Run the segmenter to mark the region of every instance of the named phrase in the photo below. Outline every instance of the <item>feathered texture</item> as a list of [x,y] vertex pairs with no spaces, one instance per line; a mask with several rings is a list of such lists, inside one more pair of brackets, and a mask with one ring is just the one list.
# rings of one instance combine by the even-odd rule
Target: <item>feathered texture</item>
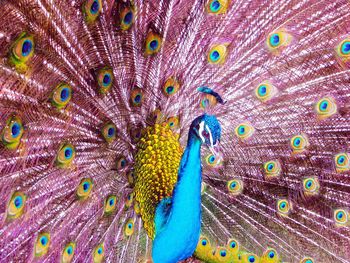
[[[2,0],[0,26],[0,125],[2,145],[0,149],[0,259],[4,262],[25,262],[38,258],[44,262],[101,262],[137,262],[150,259],[152,242],[143,227],[138,205],[132,201],[133,183],[132,171],[142,128],[152,125],[152,116],[160,116],[165,121],[174,116],[179,121],[173,132],[180,134],[180,144],[185,147],[189,126],[194,118],[206,112],[217,116],[222,126],[221,150],[223,161],[216,162],[207,150],[203,149],[202,235],[209,240],[213,250],[218,246],[224,247],[231,238],[238,240],[240,251],[232,251],[233,262],[249,262],[252,253],[264,263],[272,247],[285,262],[307,262],[308,256],[316,262],[349,262],[350,231],[349,226],[350,196],[349,151],[350,121],[349,104],[350,2],[346,0],[227,1],[181,0],[164,1],[60,0]],[[196,90],[204,86],[221,95],[226,104],[218,104],[211,94],[202,94]],[[214,254],[209,250],[208,259],[219,263],[219,248]],[[197,257],[203,259],[198,246]]]

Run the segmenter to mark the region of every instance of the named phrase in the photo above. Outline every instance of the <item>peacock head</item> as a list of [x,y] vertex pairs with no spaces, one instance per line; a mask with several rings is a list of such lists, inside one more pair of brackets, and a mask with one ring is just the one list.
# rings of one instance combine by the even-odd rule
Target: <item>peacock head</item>
[[220,124],[218,120],[214,115],[209,115],[205,114],[198,117],[193,121],[191,125],[190,132],[193,132],[196,137],[200,140],[202,144],[204,144],[209,147],[209,148],[213,153],[215,156],[218,152],[218,146],[220,141],[221,133],[221,128]]

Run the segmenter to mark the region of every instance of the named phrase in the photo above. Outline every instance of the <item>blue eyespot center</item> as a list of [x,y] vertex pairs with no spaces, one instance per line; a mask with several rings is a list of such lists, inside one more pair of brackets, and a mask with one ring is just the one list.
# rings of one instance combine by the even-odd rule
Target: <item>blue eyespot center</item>
[[350,53],[350,42],[348,41],[347,41],[343,43],[341,47],[341,51],[342,53],[347,55],[348,54]]
[[269,254],[269,258],[274,258],[275,254],[275,253],[271,251]]
[[248,259],[250,263],[251,261],[251,263],[255,262],[255,257],[254,256],[250,256]]
[[280,36],[277,34],[273,34],[270,38],[270,42],[271,46],[275,47],[279,45],[280,43]]
[[101,247],[97,249],[99,250],[97,251],[99,255],[101,255],[103,251]]
[[23,56],[27,56],[31,53],[32,49],[32,41],[30,40],[26,40],[23,42],[22,49],[22,54]]
[[170,94],[174,91],[174,87],[173,86],[169,86],[166,88],[166,92],[169,94]]
[[61,101],[64,102],[68,99],[70,92],[68,88],[63,88],[61,91],[60,97],[61,95]]
[[215,62],[219,60],[220,56],[219,52],[215,50],[211,53],[210,57],[211,59],[211,60]]
[[134,99],[135,103],[140,103],[141,101],[142,95],[141,94],[137,94]]
[[22,197],[18,196],[14,199],[14,203],[16,207],[16,208],[20,208],[21,207],[23,202],[22,201]]
[[72,247],[70,245],[67,249],[67,254],[71,255],[73,251]]
[[112,197],[109,201],[109,205],[112,206],[114,205],[114,199]]
[[304,263],[313,263],[313,261],[312,260],[308,260]]
[[244,126],[240,126],[238,130],[239,130],[239,134],[241,135],[245,133],[245,127]]
[[120,163],[122,168],[124,168],[126,165],[126,160],[124,159],[122,159]]
[[99,4],[98,0],[95,0],[92,4],[90,10],[92,14],[96,14],[99,10]]
[[111,76],[109,74],[105,74],[103,78],[103,83],[105,86],[110,84],[111,82]]
[[221,6],[220,2],[216,0],[217,1],[213,1],[210,5],[210,10],[213,12],[217,12],[219,11]]
[[300,138],[296,138],[294,141],[294,144],[295,146],[299,146],[301,142],[301,139]]
[[311,188],[312,184],[312,181],[310,180],[308,181],[307,181],[306,185],[308,189]]
[[108,130],[108,137],[112,137],[115,133],[115,129],[112,127],[111,126]]
[[128,25],[132,22],[133,18],[133,14],[132,11],[129,11],[124,17],[124,23]]
[[284,202],[283,201],[280,205],[280,208],[283,209],[286,207],[286,203]]
[[235,242],[231,242],[231,246],[230,244],[231,248],[235,248],[236,247],[236,243]]
[[72,157],[73,152],[71,148],[66,148],[68,149],[65,149],[64,153],[66,158],[69,159]]
[[338,159],[338,164],[344,164],[345,160],[345,157],[344,156],[340,156]]
[[264,85],[263,85],[259,87],[259,95],[261,96],[265,96],[267,92],[267,87]]
[[231,188],[234,189],[236,186],[237,185],[236,182],[232,182],[231,184]]
[[214,163],[215,159],[214,155],[213,157],[212,155],[209,160],[210,163]]
[[221,257],[226,257],[226,251],[221,251],[220,253]]
[[11,130],[12,136],[13,138],[17,138],[20,134],[21,127],[20,124],[19,124],[16,122],[12,125]]
[[207,245],[207,241],[206,240],[202,240],[202,245],[205,246]]
[[328,102],[327,101],[323,101],[320,105],[320,111],[324,112],[325,111],[327,110],[328,106]]
[[46,245],[48,240],[47,241],[47,237],[41,237],[40,242],[44,247]]
[[149,45],[151,50],[153,51],[157,49],[158,45],[158,41],[156,40],[152,40]]
[[129,230],[130,229],[132,229],[132,224],[130,222],[128,225]]
[[342,219],[344,215],[343,212],[338,212],[337,215],[337,219]]
[[83,188],[84,192],[87,192],[89,188],[90,184],[88,182],[84,182],[83,184]]
[[267,166],[268,171],[271,171],[274,167],[274,163],[273,165],[272,163]]

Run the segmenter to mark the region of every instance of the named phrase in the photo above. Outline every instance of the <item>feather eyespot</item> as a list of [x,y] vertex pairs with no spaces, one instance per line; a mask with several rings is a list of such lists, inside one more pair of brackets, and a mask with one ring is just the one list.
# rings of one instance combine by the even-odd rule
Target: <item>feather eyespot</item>
[[268,81],[264,81],[257,86],[255,90],[255,95],[260,101],[265,102],[269,101],[270,100],[277,94],[277,90],[275,86],[274,86]]
[[70,263],[72,260],[73,259],[76,245],[74,242],[69,242],[71,243],[66,244],[63,250],[62,256],[61,258],[61,262],[64,263]]
[[216,168],[220,167],[222,165],[221,160],[220,158],[216,158],[213,154],[210,154],[206,156],[205,161],[206,159],[206,164],[211,167]]
[[314,260],[312,258],[308,257],[304,258],[299,262],[302,263],[314,263]]
[[113,212],[115,210],[116,204],[116,197],[115,195],[111,195],[106,198],[105,203],[104,210],[105,214],[109,214]]
[[258,261],[258,257],[255,254],[249,253],[245,253],[241,255],[242,262],[255,263],[259,262]]
[[51,96],[51,104],[55,107],[59,109],[61,109],[65,107],[69,102],[71,98],[72,93],[72,89],[71,88],[68,84],[64,83],[61,83],[55,88]]
[[124,8],[120,14],[120,21],[121,29],[123,30],[127,30],[131,27],[134,22],[134,12],[133,8],[127,7],[125,8]]
[[90,195],[93,187],[93,183],[91,179],[89,178],[85,178],[81,180],[76,192],[78,198],[82,200],[83,200],[87,199]]
[[153,55],[159,52],[162,45],[162,38],[158,34],[151,32],[147,35],[145,43],[145,54],[148,55]]
[[85,15],[85,20],[89,23],[91,23],[95,21],[98,17],[100,13],[102,8],[102,4],[101,0],[88,0],[84,3],[83,8],[83,12]]
[[281,171],[281,166],[278,160],[274,161],[269,161],[264,164],[264,168],[265,174],[266,179],[274,178],[279,176]]
[[142,90],[139,88],[134,88],[131,93],[130,98],[131,105],[135,107],[140,107],[142,104],[144,98]]
[[122,170],[125,169],[128,163],[125,157],[124,156],[120,156],[118,160],[117,161],[117,168],[118,170]]
[[341,227],[349,225],[349,214],[347,210],[343,209],[336,209],[334,212],[334,220],[337,226]]
[[232,252],[238,252],[239,250],[239,245],[238,241],[234,240],[235,239],[230,239],[227,244],[228,250]]
[[200,103],[200,107],[203,109],[210,108],[210,107],[214,107],[217,103],[217,101],[215,97],[209,94],[204,94],[206,95],[202,96]]
[[134,198],[134,194],[133,193],[129,193],[131,194],[128,194],[125,202],[125,206],[127,209],[131,207],[133,203]]
[[27,67],[26,62],[27,62],[33,57],[34,53],[35,46],[34,37],[30,35],[25,32],[23,32],[14,42],[11,47],[11,49],[9,57],[9,63],[14,66],[19,73],[24,73],[27,69]]
[[124,232],[125,236],[129,237],[130,236],[133,234],[134,230],[134,223],[133,219],[129,219],[126,223],[124,227]]
[[209,240],[206,236],[202,235],[201,235],[197,244],[197,246],[194,255],[195,255],[200,258],[212,253],[212,248]]
[[34,253],[36,257],[41,257],[47,253],[49,249],[50,241],[50,235],[48,232],[44,232],[39,234],[36,240],[34,249]]
[[276,250],[271,248],[269,248],[263,253],[262,258],[262,259],[266,261],[263,262],[270,263],[275,263],[279,262],[279,256]]
[[171,130],[175,130],[179,128],[179,126],[180,122],[178,117],[174,116],[175,117],[169,117],[167,121],[168,126]]
[[235,129],[235,134],[239,139],[244,140],[248,139],[249,138],[254,134],[255,130],[253,126],[252,126],[248,123],[240,123]]
[[284,216],[288,216],[289,212],[290,214],[291,208],[291,203],[286,199],[279,199],[277,202],[277,211],[279,215]]
[[24,193],[20,192],[14,192],[11,197],[8,204],[7,209],[7,219],[11,219],[10,220],[19,218],[24,212],[25,204],[26,200],[26,196]]
[[337,113],[337,105],[334,99],[330,97],[326,97],[321,99],[316,103],[315,110],[320,120],[322,120],[328,118]]
[[105,252],[104,244],[102,243],[98,245],[97,245],[94,250],[93,253],[93,261],[94,263],[98,263],[103,262],[104,258]]
[[341,62],[345,63],[349,62],[350,56],[350,39],[348,36],[347,38],[340,42],[338,46],[335,48],[338,60]]
[[243,189],[243,181],[237,178],[238,179],[234,179],[227,182],[227,187],[229,191],[232,195],[238,195],[242,193]]
[[350,154],[348,153],[340,153],[336,155],[335,154],[334,160],[337,173],[345,172],[350,170],[350,164],[349,160]]
[[290,44],[292,40],[292,36],[284,30],[283,29],[271,33],[267,38],[267,41],[266,39],[268,49],[272,52],[280,51],[281,49],[286,47]]
[[298,154],[304,152],[307,148],[309,145],[308,139],[306,135],[305,134],[301,134],[293,137],[292,138],[290,142],[290,145],[292,149],[294,154]]
[[112,122],[108,122],[104,124],[101,130],[102,135],[106,142],[109,143],[113,142],[116,138],[116,127]]
[[99,92],[102,94],[104,94],[108,93],[110,89],[113,84],[114,76],[113,77],[113,72],[111,68],[106,67],[99,70],[98,69],[97,76],[97,80],[99,88]]
[[220,45],[215,45],[209,50],[208,57],[208,62],[211,64],[221,64],[225,63],[226,58],[227,54],[227,44],[218,44]]
[[22,123],[22,121],[17,115],[13,115],[6,120],[6,124],[1,133],[1,140],[4,146],[8,149],[13,150],[17,148],[20,143],[24,130]]
[[180,88],[180,84],[177,80],[176,78],[172,77],[168,79],[163,86],[163,92],[165,96],[169,97],[173,95],[178,92],[179,88]]
[[303,179],[303,189],[305,194],[310,195],[317,195],[319,190],[320,186],[318,179],[315,177],[311,177]]
[[75,157],[76,152],[74,147],[72,144],[68,143],[65,143],[61,145],[58,151],[56,159],[56,165],[61,168],[66,168],[70,167]]
[[214,15],[222,14],[226,13],[228,8],[229,2],[229,0],[210,0],[208,3],[206,8],[208,13],[211,14],[216,14]]

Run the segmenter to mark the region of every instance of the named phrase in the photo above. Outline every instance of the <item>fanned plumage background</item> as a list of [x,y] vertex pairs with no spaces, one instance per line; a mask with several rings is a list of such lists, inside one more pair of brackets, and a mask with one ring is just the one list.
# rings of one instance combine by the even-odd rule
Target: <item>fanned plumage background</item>
[[[182,146],[186,145],[188,129],[193,119],[206,111],[217,116],[222,126],[221,148],[223,156],[223,166],[217,169],[207,165],[205,158],[210,151],[203,150],[203,179],[207,186],[202,198],[202,233],[208,236],[214,244],[225,246],[228,238],[235,238],[245,250],[261,255],[269,247],[275,248],[285,262],[298,262],[306,256],[312,257],[316,262],[349,262],[350,226],[337,226],[333,214],[335,209],[350,209],[350,175],[348,171],[337,173],[333,156],[349,151],[350,122],[349,71],[347,62],[337,52],[337,46],[350,36],[350,2],[345,0],[265,1],[231,1],[225,14],[210,14],[207,9],[208,2],[203,0],[145,1],[135,0],[132,5],[134,9],[134,23],[129,30],[120,29],[120,10],[127,2],[102,0],[102,11],[94,23],[87,23],[82,12],[84,1],[50,0],[1,0],[0,39],[0,128],[4,129],[7,119],[14,113],[21,117],[24,131],[20,144],[15,151],[0,147],[0,262],[22,262],[34,260],[33,251],[37,236],[42,232],[50,232],[50,246],[47,254],[39,259],[45,262],[59,262],[65,243],[76,242],[73,262],[88,262],[97,244],[104,243],[105,262],[137,262],[150,257],[151,241],[143,228],[141,219],[129,205],[127,195],[133,192],[126,175],[132,169],[137,148],[130,132],[147,126],[147,117],[156,109],[160,109],[165,119],[177,115],[180,121],[178,131]],[[11,46],[23,31],[34,35],[35,49],[26,72],[18,72],[8,61]],[[58,110],[50,104],[49,99],[54,88],[63,81],[72,87],[72,99],[64,109]],[[15,220],[6,220],[8,203],[14,191],[22,191],[27,198],[23,215]],[[201,86],[208,86],[220,94],[227,103],[203,110],[199,104],[203,97],[196,89]],[[60,145],[65,142],[73,144],[77,153],[70,168],[58,168],[55,162]],[[110,91],[104,95],[99,94],[95,71],[106,66],[113,69],[114,80]],[[276,53],[265,43],[270,34],[282,29],[291,36],[291,42]],[[316,102],[329,96],[336,102],[337,113],[321,121],[315,109]],[[276,94],[266,103],[256,97],[255,90],[258,84],[268,79],[276,89]],[[208,63],[208,53],[213,45],[227,44],[227,55],[224,64]],[[145,55],[145,41],[150,31],[162,37],[162,47],[156,55]],[[305,152],[293,155],[290,145],[291,137],[302,133],[306,134],[310,145]],[[83,178],[92,178],[93,187],[90,197],[84,201],[76,199],[76,189]],[[305,196],[302,180],[306,177],[317,177],[320,186],[317,196]],[[101,128],[108,120],[117,126],[117,139],[108,145],[101,135]],[[265,178],[263,164],[277,159],[281,166],[280,176],[271,180]],[[255,133],[247,140],[240,140],[235,134],[235,128],[243,122],[252,124]],[[174,75],[182,85],[174,96],[164,96],[163,84]],[[243,192],[235,196],[227,189],[227,182],[236,177],[243,181]],[[293,205],[288,216],[278,216],[276,201],[285,198]],[[103,215],[105,198],[110,195],[116,195],[116,210],[109,216]],[[140,88],[143,99],[141,107],[135,107],[130,101],[134,87]],[[125,235],[125,223],[134,222],[132,236]],[[116,164],[124,156],[127,161],[126,167],[120,169]]]

